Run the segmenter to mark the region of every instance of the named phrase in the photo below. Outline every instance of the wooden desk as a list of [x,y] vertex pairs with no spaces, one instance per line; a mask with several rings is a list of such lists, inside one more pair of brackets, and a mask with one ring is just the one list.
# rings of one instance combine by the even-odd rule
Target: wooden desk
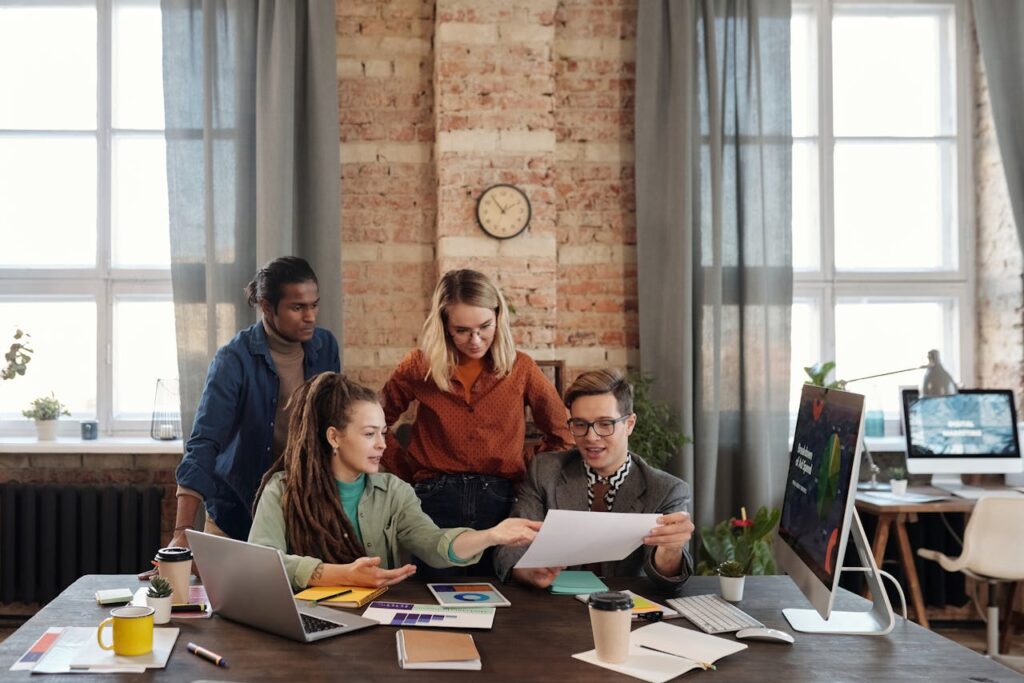
[[[906,526],[907,521],[916,522],[917,513],[968,513],[974,508],[975,500],[950,497],[937,501],[924,503],[890,502],[868,497],[870,492],[859,492],[856,499],[856,508],[861,514],[865,513],[877,516],[878,522],[872,545],[872,551],[876,564],[881,567],[888,542],[891,528],[895,527],[901,565],[907,579],[913,616],[923,627],[930,628],[916,567],[914,552],[909,543]],[[930,487],[915,487],[908,492],[932,495],[944,495],[943,491]]]
[[[73,679],[81,683],[102,680],[158,680],[303,681],[326,680],[379,681],[477,680],[498,681],[627,681],[636,680],[572,659],[570,655],[593,648],[587,609],[575,599],[510,585],[502,589],[514,606],[498,609],[493,630],[472,632],[483,661],[483,672],[403,671],[396,662],[395,627],[381,626],[309,644],[297,643],[219,618],[171,621],[182,629],[166,669],[119,677],[94,674]],[[699,672],[686,675],[720,683],[731,681],[877,681],[934,679],[951,680],[1022,681],[1010,670],[913,623],[899,618],[893,633],[883,637],[811,635],[795,633],[795,646],[749,641],[749,649],[720,661],[717,672],[705,675]],[[83,576],[0,645],[0,679],[28,681],[30,672],[7,670],[49,626],[93,626],[106,616],[109,610],[96,605],[93,596],[96,589],[140,585],[134,576],[94,576]],[[748,577],[742,608],[769,626],[792,633],[780,610],[786,606],[809,606],[788,576]],[[411,579],[391,589],[386,597],[433,604],[425,585]],[[190,640],[223,655],[231,665],[222,670],[185,651]],[[685,587],[684,594],[717,592],[717,577],[692,577]],[[643,579],[607,580],[612,588],[631,588],[650,598],[659,597]],[[842,606],[866,609],[867,601],[844,590],[837,600]],[[685,620],[672,622],[689,628]]]

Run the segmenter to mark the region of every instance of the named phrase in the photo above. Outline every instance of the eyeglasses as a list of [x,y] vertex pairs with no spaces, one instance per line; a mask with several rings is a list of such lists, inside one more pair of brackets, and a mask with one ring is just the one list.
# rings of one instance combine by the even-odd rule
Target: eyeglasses
[[590,422],[580,419],[571,419],[566,422],[571,434],[577,437],[585,437],[592,427],[596,435],[601,436],[611,436],[615,431],[617,423],[627,420],[632,415],[626,415],[613,419],[602,419]]
[[494,333],[495,328],[493,321],[477,328],[449,328],[449,332],[450,336],[461,341],[465,340],[469,340],[476,336],[482,339],[490,338]]

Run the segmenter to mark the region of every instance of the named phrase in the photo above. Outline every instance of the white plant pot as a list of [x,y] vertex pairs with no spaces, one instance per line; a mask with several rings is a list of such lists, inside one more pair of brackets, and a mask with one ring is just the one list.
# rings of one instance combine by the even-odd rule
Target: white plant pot
[[52,420],[35,420],[35,424],[37,432],[37,441],[55,441],[57,437],[57,428],[58,422],[57,418]]
[[890,479],[891,490],[893,495],[901,496],[907,493],[908,480],[904,479]]
[[154,624],[165,624],[169,622],[171,617],[171,609],[173,596],[169,596],[161,598],[153,597],[147,595],[146,599],[148,606],[154,608]]
[[725,600],[732,602],[737,602],[742,600],[745,577],[732,577],[720,576],[720,588],[722,596]]

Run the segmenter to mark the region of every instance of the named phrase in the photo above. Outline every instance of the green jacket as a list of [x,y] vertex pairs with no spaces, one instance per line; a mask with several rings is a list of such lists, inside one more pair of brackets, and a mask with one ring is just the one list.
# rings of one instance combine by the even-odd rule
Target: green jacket
[[[360,530],[367,555],[381,557],[381,568],[396,568],[406,563],[410,554],[414,554],[429,565],[435,567],[472,564],[478,562],[482,554],[457,562],[451,561],[448,551],[454,539],[470,528],[439,529],[421,509],[420,503],[411,486],[392,474],[368,474],[365,489],[358,505]],[[259,499],[248,539],[250,543],[273,547],[281,552],[289,579],[296,590],[306,588],[314,570],[322,561],[318,558],[289,554],[281,498],[284,488],[284,472],[279,472],[271,478]]]

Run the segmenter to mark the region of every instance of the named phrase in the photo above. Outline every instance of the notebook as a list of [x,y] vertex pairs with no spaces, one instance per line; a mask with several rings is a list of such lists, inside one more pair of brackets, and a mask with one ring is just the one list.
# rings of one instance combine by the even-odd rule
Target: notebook
[[[349,586],[319,586],[305,589],[294,596],[296,600],[317,601],[317,605],[324,606],[347,608],[354,608],[361,607],[380,596],[388,590],[387,586],[376,588]],[[336,595],[336,597],[323,600],[326,596]],[[343,591],[349,591],[343,595],[336,594]]]
[[607,591],[608,587],[592,571],[567,570],[560,573],[549,589],[550,593],[569,595],[587,594],[597,592]]
[[481,659],[470,634],[400,629],[396,634],[399,665],[404,669],[417,669],[482,670]]

